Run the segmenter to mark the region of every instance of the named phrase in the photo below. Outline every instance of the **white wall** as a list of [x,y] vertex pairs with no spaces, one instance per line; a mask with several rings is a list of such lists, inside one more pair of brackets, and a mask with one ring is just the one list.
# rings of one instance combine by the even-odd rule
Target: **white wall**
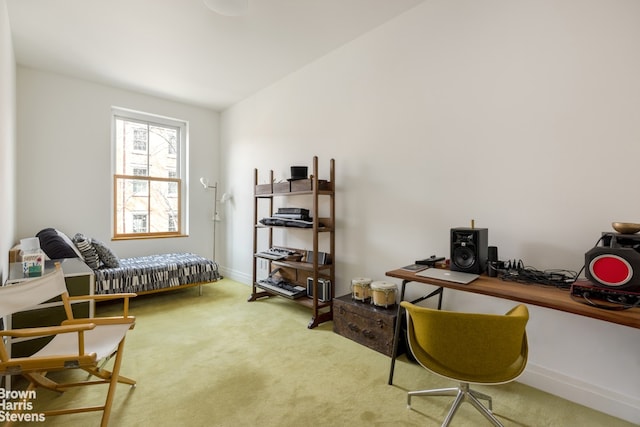
[[[212,258],[212,227],[213,193],[203,189],[198,178],[205,175],[214,183],[219,177],[219,114],[214,111],[147,96],[37,70],[19,67],[17,79],[18,117],[18,175],[17,230],[18,238],[32,236],[43,228],[53,227],[61,230],[71,237],[78,232],[105,242],[121,257],[126,257],[173,251],[179,252],[188,251]],[[184,120],[189,123],[190,145],[189,180],[191,185],[188,190],[190,234],[188,238],[174,238],[110,242],[112,226],[110,146],[111,106],[116,106]]]
[[0,283],[4,283],[8,269],[8,251],[13,244],[15,237],[15,178],[16,122],[16,68],[8,15],[5,0],[0,0],[0,207],[0,231],[0,254],[4,254],[0,258]]
[[[385,272],[431,254],[448,255],[450,227],[468,226],[472,218],[477,226],[489,228],[489,244],[498,246],[500,259],[522,259],[527,266],[581,270],[586,252],[613,221],[640,222],[640,201],[635,192],[637,160],[640,156],[640,25],[640,3],[633,0],[504,1],[434,0],[422,4],[222,113],[223,181],[234,191],[234,205],[227,208],[225,268],[230,276],[250,284],[251,262],[253,169],[274,170],[277,178],[288,178],[290,165],[309,162],[317,154],[324,169],[332,156],[337,161],[337,293],[348,294],[350,279],[361,275],[383,280]],[[522,381],[640,424],[640,330],[531,306],[531,359]],[[513,302],[449,292],[444,304],[453,309],[504,312]]]

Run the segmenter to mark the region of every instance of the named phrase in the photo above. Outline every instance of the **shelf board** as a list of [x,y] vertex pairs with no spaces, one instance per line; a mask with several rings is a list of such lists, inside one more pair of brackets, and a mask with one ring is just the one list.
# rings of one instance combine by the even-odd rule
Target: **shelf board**
[[[291,299],[273,292],[260,288],[260,290],[269,295],[278,297],[283,298],[286,300],[291,301],[300,305],[304,306],[308,308],[313,308],[313,299],[305,296],[295,299]],[[331,306],[331,302],[325,302],[319,301],[317,306],[319,310],[320,309]]]
[[[289,227],[285,226],[269,225],[257,224],[254,226],[258,229],[267,229],[271,228],[274,229],[301,230],[306,230],[311,231],[314,229],[311,227],[306,228],[304,227]],[[328,227],[324,226],[322,227],[318,227],[318,232],[328,232],[333,231],[333,227]]]
[[[309,308],[313,308],[313,298],[305,296],[295,299],[288,298],[275,292],[268,289],[262,288],[256,283],[256,289],[259,290],[253,297],[258,298],[266,296],[274,296],[283,298],[287,300],[291,301]],[[318,309],[326,308],[331,306],[333,302],[329,301],[325,302],[318,300]]]
[[[258,223],[254,226],[259,229],[266,229],[270,228],[275,229],[282,229],[293,230],[297,229],[304,230],[308,230],[312,231],[314,227],[297,227],[293,226],[271,225],[267,225],[260,223]],[[319,217],[318,221],[322,226],[318,225],[318,232],[329,232],[334,231],[333,222],[331,218],[325,217]]]
[[[313,272],[313,263],[291,261],[279,260],[272,260],[272,263],[276,265],[293,268],[300,270]],[[333,264],[318,264],[318,271],[320,272],[328,270],[329,272],[333,268]]]
[[[306,191],[284,192],[276,193],[254,194],[255,198],[267,198],[287,196],[311,195],[314,195],[313,191],[305,190]],[[318,193],[320,195],[334,195],[334,191],[330,190],[319,190]]]

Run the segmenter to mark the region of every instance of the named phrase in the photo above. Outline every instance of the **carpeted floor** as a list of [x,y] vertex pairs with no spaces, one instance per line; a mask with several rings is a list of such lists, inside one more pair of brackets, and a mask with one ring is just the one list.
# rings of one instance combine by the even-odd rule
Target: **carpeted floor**
[[[406,391],[454,385],[401,358],[396,365],[394,386],[387,385],[389,358],[334,333],[331,321],[311,330],[307,329],[311,311],[279,297],[248,303],[249,286],[226,279],[203,287],[203,296],[198,296],[197,288],[133,299],[131,310],[137,317],[137,327],[129,332],[121,374],[138,380],[137,387],[118,385],[110,426],[438,426],[444,418],[452,401],[447,397],[414,398],[412,411],[406,408]],[[631,426],[631,424],[517,383],[477,389],[492,395],[494,412],[505,426]],[[46,390],[39,390],[33,411],[81,403],[100,404],[106,387],[95,387],[71,390],[59,396]],[[100,412],[47,418],[43,426],[99,426]],[[465,402],[451,423],[455,426],[475,426],[490,425],[479,413]],[[102,305],[97,308],[98,315],[109,315],[115,307]]]

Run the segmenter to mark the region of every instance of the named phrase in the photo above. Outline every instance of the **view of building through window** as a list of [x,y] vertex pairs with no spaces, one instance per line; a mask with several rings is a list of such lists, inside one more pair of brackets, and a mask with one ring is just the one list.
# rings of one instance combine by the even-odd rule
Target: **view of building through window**
[[130,237],[157,236],[180,233],[181,202],[180,197],[182,185],[180,158],[182,131],[180,124],[171,125],[121,116],[116,114],[114,118],[115,126],[114,142],[115,158],[114,193],[114,237]]

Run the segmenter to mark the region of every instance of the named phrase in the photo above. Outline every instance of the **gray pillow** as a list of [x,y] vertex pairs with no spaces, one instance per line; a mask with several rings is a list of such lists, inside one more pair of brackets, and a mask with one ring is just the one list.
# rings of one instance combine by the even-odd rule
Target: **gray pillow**
[[98,254],[96,250],[92,245],[90,240],[80,233],[77,233],[72,240],[81,253],[83,257],[85,262],[90,268],[95,269],[99,269],[99,259]]
[[119,257],[113,253],[105,244],[98,240],[92,237],[91,242],[92,246],[94,247],[96,251],[100,261],[107,267],[114,268],[120,266]]

